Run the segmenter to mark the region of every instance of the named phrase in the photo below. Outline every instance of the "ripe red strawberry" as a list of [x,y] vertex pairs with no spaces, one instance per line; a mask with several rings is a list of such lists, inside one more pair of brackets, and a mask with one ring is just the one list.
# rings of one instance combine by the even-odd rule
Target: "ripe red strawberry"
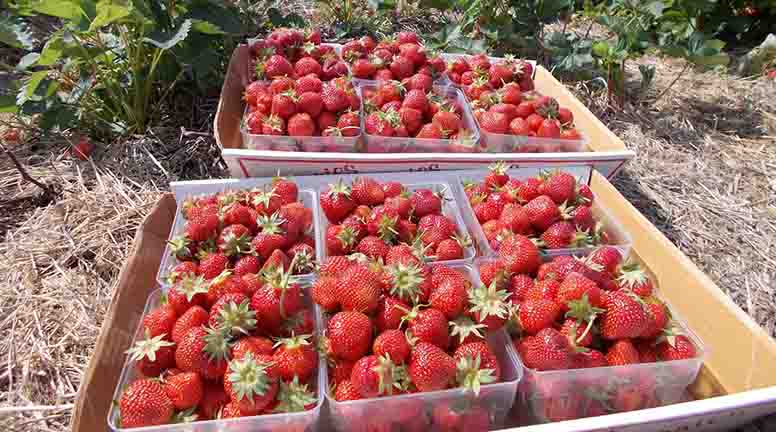
[[410,59],[406,57],[400,56],[395,56],[389,66],[392,76],[396,79],[401,80],[408,77],[412,76],[414,72],[414,62]]
[[256,67],[256,71],[258,79],[270,80],[278,76],[293,76],[294,70],[290,62],[283,56],[275,54],[270,57],[263,63],[257,63]]
[[669,336],[667,340],[658,344],[656,347],[656,353],[658,358],[663,361],[682,360],[697,357],[696,349],[693,343],[688,337],[681,335],[674,336]]
[[553,370],[568,369],[572,364],[572,351],[567,338],[553,328],[545,328],[537,333],[535,337],[524,338],[521,344],[524,347],[518,349],[522,350],[521,356],[526,367],[539,370]]
[[130,428],[168,424],[172,419],[175,407],[158,381],[150,379],[139,379],[131,383],[123,392],[119,401],[121,428]]
[[177,410],[187,410],[196,407],[202,398],[204,393],[203,382],[198,374],[190,372],[183,372],[166,378],[162,383],[165,392]]
[[208,325],[212,327],[221,329],[229,334],[235,335],[246,334],[254,329],[256,326],[255,314],[249,309],[249,300],[247,296],[241,292],[230,292],[223,295],[211,306],[209,314]]
[[420,342],[413,348],[408,369],[409,375],[412,381],[420,391],[431,391],[442,390],[448,388],[455,376],[456,369],[455,360],[441,349],[439,347],[427,342]]
[[628,338],[635,338],[641,335],[649,324],[648,317],[645,307],[641,301],[635,294],[622,291],[615,291],[607,294],[607,298],[606,305],[607,309],[602,318],[601,323],[601,336],[606,339],[612,340]]
[[350,381],[360,396],[366,398],[376,397],[382,395],[391,395],[394,391],[394,376],[396,375],[394,362],[391,359],[374,355],[370,355],[361,358],[355,363],[351,372],[351,377]]
[[[474,375],[459,377],[458,382],[465,387],[470,387],[469,383],[462,383],[460,378],[468,379],[474,382],[478,380],[482,383],[496,382],[500,381],[501,375],[501,368],[497,357],[486,341],[478,341],[461,344],[454,352],[453,357],[457,364],[461,366],[461,361],[468,358],[469,362],[473,360],[478,360],[480,370],[485,372],[476,373],[478,371],[467,371],[474,372]],[[459,374],[462,372],[459,366]],[[486,376],[489,379],[483,380]]]
[[321,80],[317,77],[313,75],[300,76],[301,77],[295,81],[294,86],[295,92],[301,96],[308,92],[313,93],[320,94],[322,90],[323,85]]
[[626,289],[631,291],[640,297],[645,298],[651,296],[653,291],[653,284],[648,274],[636,263],[628,263],[622,267],[620,276],[617,278],[617,282],[621,289]]
[[222,376],[226,369],[227,365],[226,359],[229,353],[229,346],[224,333],[220,331],[200,326],[190,329],[182,338],[176,347],[175,358],[176,366],[183,371],[198,373],[203,379],[216,379]]
[[303,308],[300,285],[290,278],[290,273],[279,269],[270,273],[264,286],[255,292],[251,299],[251,306],[256,314],[256,320],[263,329],[272,334],[279,334],[284,319],[297,313]]
[[519,303],[525,301],[527,293],[533,289],[534,285],[534,281],[530,276],[522,274],[518,274],[511,277],[509,285],[511,294],[510,301],[513,303]]
[[318,117],[323,109],[323,102],[320,93],[310,92],[300,94],[297,105],[300,113],[293,116],[288,120],[287,128],[289,136],[310,136],[315,135],[316,125],[314,118]]
[[404,302],[394,297],[386,297],[380,302],[375,318],[375,327],[381,332],[391,329],[398,329],[402,322],[402,318],[408,309],[410,311],[410,306]]
[[360,118],[358,113],[349,111],[341,115],[337,122],[337,127],[341,132],[342,136],[350,137],[360,135]]
[[489,331],[496,331],[504,325],[509,315],[509,309],[507,301],[509,294],[506,290],[498,288],[494,282],[488,286],[483,285],[478,287],[469,289],[468,294],[469,306],[466,314],[479,323],[484,324]]
[[557,204],[561,204],[565,202],[570,203],[575,199],[576,193],[575,193],[577,184],[575,178],[568,173],[562,171],[558,171],[549,175],[549,177],[545,180],[543,188],[543,194],[548,196]]
[[327,189],[321,194],[320,199],[321,207],[330,223],[338,223],[348,215],[356,206],[356,204],[351,197],[351,189],[340,180],[335,184],[330,184]]
[[416,135],[416,138],[423,139],[445,139],[445,135],[441,129],[437,125],[430,123],[423,125]]
[[446,317],[450,320],[454,319],[459,316],[463,312],[468,300],[466,286],[462,280],[457,278],[445,278],[432,292],[429,300],[431,307],[444,313]]
[[272,190],[262,190],[254,189],[249,194],[249,202],[260,216],[266,216],[271,215],[277,211],[283,204],[281,197]]
[[281,93],[273,96],[271,108],[271,113],[280,118],[286,120],[288,119],[297,112],[296,95],[291,91]]
[[351,66],[351,72],[354,77],[364,79],[371,79],[376,71],[376,65],[370,60],[365,58],[361,58],[356,60]]
[[640,337],[646,339],[651,339],[659,337],[670,321],[669,313],[664,304],[656,300],[648,300],[646,304],[648,317],[648,324]]
[[397,364],[404,363],[409,357],[411,348],[404,333],[400,330],[396,329],[388,329],[379,334],[375,339],[373,343],[372,350],[376,356],[385,357]]
[[613,345],[609,347],[606,356],[607,363],[612,366],[619,366],[639,363],[639,357],[638,352],[629,339],[621,339],[615,341]]
[[529,201],[524,207],[527,212],[533,226],[542,232],[548,229],[553,224],[560,219],[561,216],[556,203],[548,196],[544,195],[541,195]]
[[384,259],[390,248],[386,242],[380,238],[375,236],[367,236],[359,242],[356,248],[356,252],[361,253],[372,259]]
[[[287,92],[294,88],[295,84],[293,78],[282,76],[284,77],[278,77],[272,80],[269,86],[269,92],[271,96],[272,96]],[[271,98],[270,103],[271,105]]]
[[233,359],[241,359],[248,353],[252,353],[255,359],[260,355],[272,355],[274,344],[271,340],[265,337],[257,336],[245,336],[236,341],[232,348],[231,354]]
[[617,248],[609,246],[602,246],[593,251],[588,257],[588,260],[593,264],[601,266],[603,272],[607,274],[615,274],[617,268],[622,260],[622,256]]
[[485,285],[488,286],[495,283],[498,288],[504,288],[509,277],[509,273],[506,269],[504,263],[501,259],[490,261],[486,261],[481,264],[479,270],[481,282]]
[[449,238],[439,242],[439,243],[435,251],[436,261],[442,261],[461,259],[464,257],[464,247],[461,241]]
[[291,382],[296,376],[300,381],[305,382],[313,375],[317,368],[318,360],[318,353],[310,343],[309,339],[312,335],[303,335],[280,339],[276,344],[277,348],[272,357],[274,363],[273,367],[280,378]]
[[187,273],[172,286],[168,292],[168,304],[174,309],[177,316],[181,316],[190,308],[196,305],[205,306],[207,301],[207,291],[208,293],[207,283],[202,276],[197,276]]
[[538,268],[541,262],[538,248],[530,239],[522,235],[514,235],[506,239],[502,242],[498,251],[499,256],[504,264],[507,271],[511,273],[518,273],[531,274]]
[[294,66],[295,75],[301,77],[312,74],[319,76],[322,74],[322,68],[318,61],[311,57],[303,57],[298,60]]
[[197,413],[198,419],[205,420],[217,418],[218,414],[226,404],[230,402],[229,396],[227,395],[221,382],[210,382],[206,380],[203,380],[203,396],[197,408]]
[[[271,254],[262,267],[259,273],[266,275],[271,274],[278,270],[289,271],[290,265],[290,260],[281,249],[276,249]],[[255,293],[258,289],[248,289],[247,286],[244,286],[243,292]]]
[[416,307],[404,315],[403,320],[408,322],[408,329],[412,334],[412,336],[420,341],[431,343],[443,349],[447,349],[449,344],[448,321],[444,313],[434,308],[422,309]]
[[321,95],[325,107],[327,111],[338,112],[346,109],[351,105],[347,93],[343,89],[331,84],[326,83],[323,87]]
[[325,311],[335,311],[339,306],[339,299],[337,293],[337,278],[330,276],[323,276],[315,281],[311,289],[311,296],[314,302],[318,304]]
[[635,343],[634,345],[638,353],[640,363],[653,363],[658,361],[656,349],[652,341],[642,340]]
[[509,117],[502,113],[497,112],[487,111],[481,115],[479,122],[481,129],[487,133],[500,134],[504,134],[508,132],[509,128]]
[[336,388],[334,397],[336,401],[341,402],[361,399],[360,392],[356,388],[349,379],[340,383]]
[[252,353],[247,353],[240,359],[231,360],[228,370],[223,378],[225,391],[230,397],[232,401],[238,403],[241,414],[250,415],[257,415],[273,402],[278,392],[278,384],[269,370],[272,357],[268,356],[254,357]]
[[552,119],[544,119],[536,130],[536,136],[540,138],[547,138],[556,139],[560,138],[561,133],[559,121]]
[[569,302],[576,300],[580,300],[586,295],[590,304],[595,307],[602,307],[601,295],[601,291],[596,283],[579,273],[572,272],[564,279],[559,288],[556,301],[564,312],[569,310]]
[[516,203],[509,203],[504,206],[500,213],[499,220],[502,226],[517,234],[524,234],[528,232],[530,228],[530,219],[527,211],[523,207]]
[[184,229],[185,237],[192,241],[199,242],[205,241],[216,236],[220,221],[217,214],[208,213],[206,214],[199,214],[193,217],[190,217],[186,223]]
[[535,334],[545,328],[551,327],[560,315],[561,311],[557,304],[552,301],[544,299],[539,299],[535,300],[527,300],[520,305],[518,313],[518,317],[520,322],[521,328],[529,334]]
[[372,343],[372,325],[369,317],[360,312],[350,311],[344,311],[338,313],[331,318],[327,325],[327,336],[331,352],[339,359],[355,361],[368,353]]
[[174,308],[166,303],[149,312],[143,319],[144,331],[151,337],[156,337],[164,334],[169,341],[171,335],[172,329],[175,323],[177,316]]
[[405,126],[409,134],[416,135],[423,125],[423,113],[415,108],[409,107],[402,107],[398,110],[401,123]]
[[319,270],[319,277],[338,277],[353,264],[353,261],[343,256],[331,256],[321,263]]
[[198,305],[195,305],[191,307],[177,319],[172,330],[171,337],[172,341],[179,345],[185,335],[193,328],[201,326],[207,323],[209,319],[209,314],[204,308]]
[[322,133],[326,131],[331,128],[336,126],[338,121],[336,114],[328,111],[322,111],[317,120],[318,130],[322,132]]
[[361,204],[369,206],[375,206],[383,203],[385,196],[380,183],[371,177],[362,176],[364,177],[358,177],[353,181],[351,189],[351,197],[357,204]]
[[414,190],[410,198],[413,208],[414,215],[419,218],[420,218],[429,214],[437,214],[441,213],[442,205],[442,200],[444,197],[444,192],[435,192],[430,189],[424,188]]
[[152,338],[147,332],[145,338],[139,341],[131,348],[126,353],[130,355],[130,359],[135,362],[135,368],[143,375],[147,377],[158,377],[162,371],[173,366],[175,362],[174,360],[175,344],[164,339],[169,339],[168,335],[162,334]]
[[377,275],[370,270],[367,265],[361,264],[355,264],[348,269],[341,277],[338,282],[337,291],[340,301],[343,310],[349,310],[367,313],[373,312],[377,308],[379,298],[381,291],[381,283]]

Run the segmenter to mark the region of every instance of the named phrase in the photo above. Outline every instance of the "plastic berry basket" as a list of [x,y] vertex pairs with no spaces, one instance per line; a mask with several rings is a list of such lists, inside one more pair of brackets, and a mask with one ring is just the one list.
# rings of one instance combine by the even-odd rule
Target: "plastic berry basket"
[[[417,393],[341,402],[336,401],[330,393],[326,394],[329,416],[334,427],[339,432],[352,432],[366,430],[405,430],[448,431],[449,429],[435,422],[434,410],[449,406],[455,407],[464,417],[473,409],[481,409],[486,412],[489,420],[488,430],[503,428],[508,413],[513,404],[518,386],[523,376],[523,367],[504,329],[488,334],[487,341],[497,357],[501,368],[501,382],[483,385],[478,396],[462,388],[456,388],[438,391]],[[472,283],[479,282],[479,273],[469,265],[455,264],[432,263],[431,266],[444,265],[464,271]],[[328,317],[324,314],[324,325]]]
[[[468,235],[471,237],[463,218],[461,210],[457,203],[457,200],[449,183],[438,181],[434,181],[436,182],[404,184],[408,191],[412,192],[418,189],[426,188],[434,190],[444,191],[445,199],[442,205],[442,214],[453,219],[457,226],[457,230],[460,235]],[[320,246],[320,262],[322,262],[329,256],[326,246],[325,240],[326,232],[330,224],[328,220],[320,207],[320,202],[318,202],[316,214],[319,219],[317,224],[318,228],[317,232],[319,236],[317,239],[316,244]],[[443,261],[437,263],[450,265],[466,263],[470,263],[476,254],[473,241],[471,245],[464,248],[464,256],[462,259]],[[345,182],[351,182],[359,176],[355,175],[347,175],[339,177]],[[380,179],[385,181],[394,180],[400,181],[401,177],[393,176],[382,176],[381,174]],[[321,184],[318,190],[319,197],[325,192],[328,186],[327,184]]]
[[[137,428],[121,428],[119,423],[120,415],[117,403],[112,404],[107,416],[107,423],[110,430],[116,432],[132,431],[145,432],[241,432],[263,430],[305,430],[313,432],[320,429],[320,417],[327,387],[327,366],[324,358],[319,357],[319,363],[316,377],[311,378],[310,382],[315,384],[316,404],[313,409],[295,413],[283,413],[226,419],[211,420]],[[127,357],[122,368],[122,372],[113,395],[113,400],[118,402],[124,388],[139,377],[132,361]],[[164,294],[161,289],[157,289],[149,296],[142,315],[137,317],[138,321],[137,329],[132,344],[143,338],[142,317],[154,308],[160,305]],[[306,294],[305,298],[306,306],[312,308],[315,317],[314,328],[314,337],[319,338],[322,332],[322,318],[319,310]]]
[[[487,240],[484,232],[463,190],[463,181],[468,180],[482,182],[488,171],[467,171],[459,174],[456,184],[456,193],[462,209],[462,215],[472,235],[474,243],[477,245],[479,256],[496,256],[497,252]],[[595,220],[601,222],[610,239],[608,246],[612,246],[618,249],[623,258],[627,257],[631,248],[632,240],[629,234],[622,226],[601,204],[598,200],[594,199],[591,208]],[[600,245],[592,246],[558,249],[541,249],[542,254],[547,256],[587,254]],[[523,179],[528,177],[525,170],[506,170],[511,178]],[[568,171],[577,177],[578,182],[588,182],[588,176],[581,178],[579,173]]]
[[[242,148],[250,150],[267,150],[297,152],[335,152],[346,153],[361,152],[363,148],[362,140],[363,120],[358,134],[352,137],[338,136],[307,136],[303,137],[297,136],[251,134],[247,129],[245,122],[250,109],[246,105],[240,124],[240,130],[242,137]],[[361,100],[361,93],[354,81],[354,87]],[[363,118],[363,99],[359,111]]]
[[[177,204],[176,213],[168,240],[183,234],[186,221],[182,213],[182,207],[185,200],[189,198],[204,195],[209,195],[229,190],[249,190],[254,187],[261,187],[271,184],[271,179],[250,179],[237,182],[233,180],[220,180],[192,183],[186,182],[185,184],[171,183],[171,189],[175,195]],[[299,199],[305,206],[313,211],[313,237],[316,241],[316,262],[320,262],[322,244],[318,243],[319,219],[316,215],[318,211],[317,198],[314,190],[305,188],[300,185],[299,190]],[[165,291],[169,288],[166,277],[180,261],[173,255],[171,245],[167,242],[157,275],[157,281]],[[309,279],[313,274],[313,272],[297,275],[304,279]]]
[[[446,139],[435,139],[387,137],[367,134],[365,126],[366,113],[363,108],[364,104],[362,99],[361,125],[365,151],[369,153],[401,153],[446,152],[451,151],[451,145],[455,144],[456,140]],[[479,142],[480,136],[479,129],[470,107],[463,93],[454,87],[446,85],[433,85],[432,92],[455,102],[462,110],[462,120],[463,128],[468,129],[472,135],[467,139],[467,143],[471,143],[472,152],[479,151],[479,146],[474,144]],[[357,85],[362,94],[365,89],[376,90],[378,81],[358,80]]]

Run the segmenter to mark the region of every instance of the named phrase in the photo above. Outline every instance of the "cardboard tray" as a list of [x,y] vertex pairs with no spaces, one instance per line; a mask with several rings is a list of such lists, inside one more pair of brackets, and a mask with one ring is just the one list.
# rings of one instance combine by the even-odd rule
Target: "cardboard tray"
[[[726,430],[766,414],[776,412],[776,342],[772,339],[682,253],[652,225],[600,174],[594,173],[591,181],[592,189],[615,217],[631,235],[633,242],[631,254],[639,259],[654,273],[663,294],[710,349],[698,378],[691,388],[692,396],[699,400],[664,407],[565,422],[509,429],[521,432],[570,432],[614,430],[626,432]],[[156,286],[155,279],[167,236],[174,220],[175,200],[171,194],[165,194],[138,230],[132,253],[120,275],[118,285],[76,400],[72,422],[73,432],[87,432],[107,430],[106,417],[125,356],[124,351],[129,347],[147,297]]]
[[540,66],[535,69],[535,88],[546,95],[554,97],[573,112],[576,125],[589,141],[590,152],[560,153],[397,153],[389,154],[293,152],[243,149],[240,123],[244,109],[242,98],[243,90],[251,79],[247,74],[250,53],[247,45],[240,45],[234,51],[228,68],[215,119],[214,130],[216,140],[233,177],[254,177],[271,176],[281,169],[288,174],[302,175],[402,171],[427,171],[461,169],[472,169],[497,160],[504,160],[516,167],[536,166],[575,165],[585,164],[592,165],[609,179],[629,160],[635,156],[634,152],[627,150],[623,142],[601,122],[547,70]]

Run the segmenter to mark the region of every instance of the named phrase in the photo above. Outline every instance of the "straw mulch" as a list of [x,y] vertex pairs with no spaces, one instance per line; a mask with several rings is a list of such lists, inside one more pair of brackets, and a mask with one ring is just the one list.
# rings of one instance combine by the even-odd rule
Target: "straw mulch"
[[[170,180],[222,177],[227,175],[212,138],[169,128],[101,147],[90,162],[76,162],[62,154],[68,143],[58,140],[12,150],[34,178],[54,187],[54,196],[44,196],[39,188],[23,180],[7,158],[0,154],[0,242],[0,378],[0,431],[67,431],[72,404],[135,231]],[[763,79],[744,80],[712,73],[690,72],[656,106],[627,106],[625,110],[608,108],[602,93],[578,84],[574,90],[638,155],[619,176],[616,184],[637,207],[722,287],[732,298],[772,334],[776,333],[776,308],[772,278],[776,265],[773,247],[776,240],[776,168],[774,84]],[[655,94],[683,67],[679,61],[647,59],[659,67]],[[766,431],[767,427],[760,423],[747,427],[746,432]],[[208,118],[199,130],[207,131]]]

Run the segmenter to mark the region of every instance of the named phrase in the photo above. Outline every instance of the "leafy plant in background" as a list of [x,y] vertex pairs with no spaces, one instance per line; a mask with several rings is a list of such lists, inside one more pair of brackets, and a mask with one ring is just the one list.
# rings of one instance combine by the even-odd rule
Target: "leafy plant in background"
[[331,23],[331,29],[323,29],[335,39],[340,40],[365,35],[385,35],[391,30],[391,24],[387,14],[397,10],[395,9],[401,5],[390,0],[372,0],[368,1],[362,0],[318,0],[317,4],[321,14],[327,15],[325,20]]
[[[167,96],[183,81],[192,81],[199,84],[198,88],[206,89],[218,82],[224,70],[225,52],[231,52],[235,36],[241,34],[244,28],[236,8],[217,0],[142,0],[130,2],[117,0],[18,0],[8,5],[8,11],[0,22],[0,42],[29,51],[15,67],[14,73],[21,74],[22,78],[11,85],[15,94],[3,96],[0,111],[16,113],[23,118],[35,118],[39,127],[45,130],[56,128],[62,130],[77,126],[98,131],[124,134],[143,132],[153,119],[159,116],[159,110]],[[25,17],[48,16],[61,22],[58,30],[48,36],[41,50],[32,50],[23,25]]]

